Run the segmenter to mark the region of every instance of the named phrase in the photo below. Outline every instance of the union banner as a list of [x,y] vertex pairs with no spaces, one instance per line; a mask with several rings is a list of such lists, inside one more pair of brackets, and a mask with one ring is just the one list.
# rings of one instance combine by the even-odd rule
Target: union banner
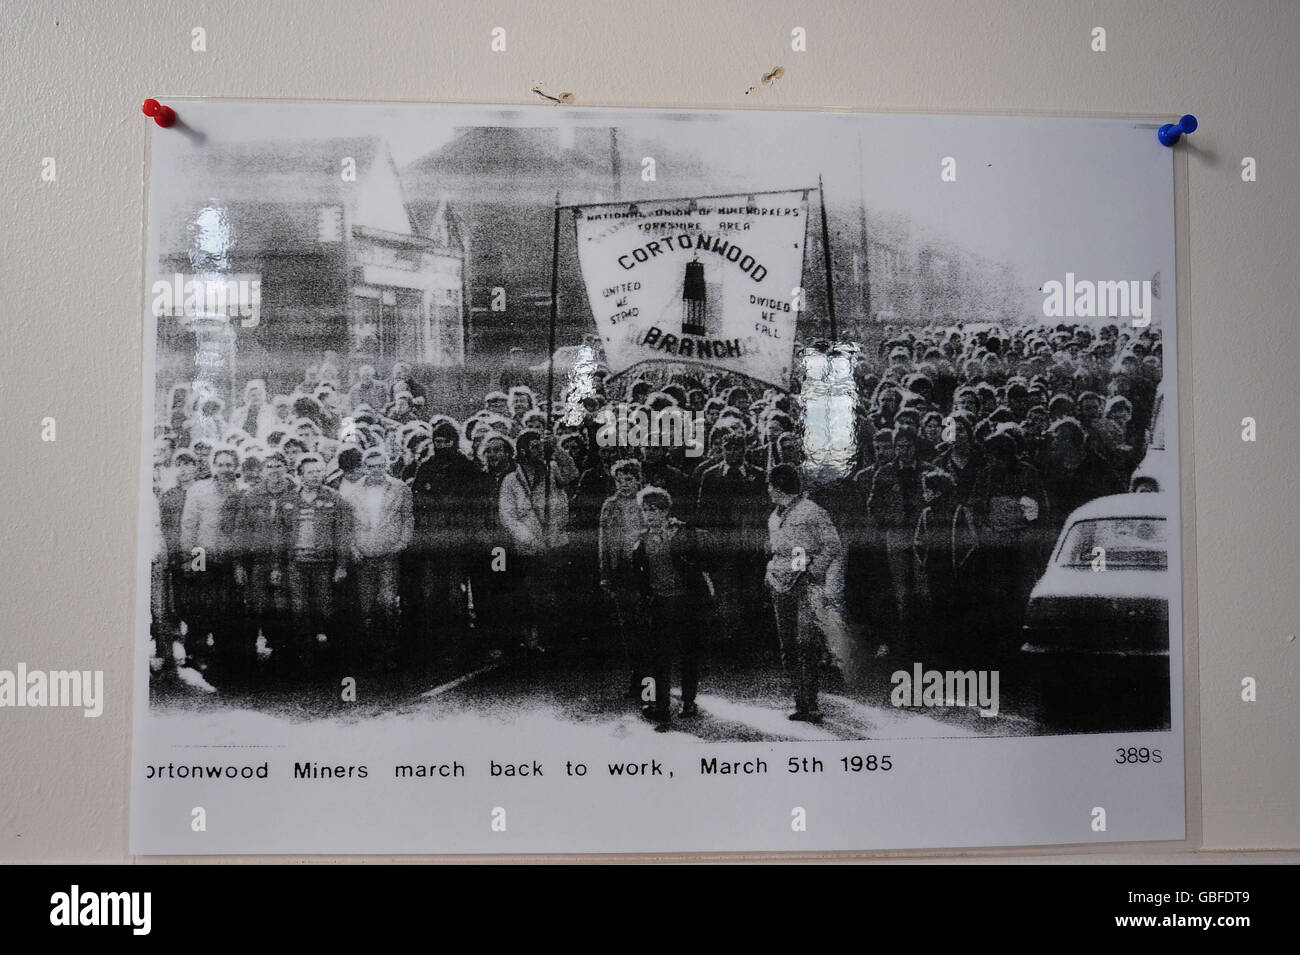
[[698,363],[738,372],[783,388],[788,387],[801,292],[807,213],[807,190],[582,206],[574,209],[579,259],[593,315],[612,374],[647,361]]

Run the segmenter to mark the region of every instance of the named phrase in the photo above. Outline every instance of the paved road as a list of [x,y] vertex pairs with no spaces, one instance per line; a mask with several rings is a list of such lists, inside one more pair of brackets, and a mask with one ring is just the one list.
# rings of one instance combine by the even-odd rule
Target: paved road
[[[1004,707],[995,718],[980,717],[974,708],[913,709],[888,705],[888,673],[871,680],[867,688],[849,692],[832,677],[820,698],[825,721],[819,725],[791,721],[792,702],[785,694],[783,673],[775,664],[746,667],[712,668],[702,674],[697,717],[683,719],[676,715],[680,707],[680,691],[673,689],[673,722],[663,731],[688,734],[707,741],[750,741],[952,737],[1025,735],[1041,732],[1036,721]],[[560,662],[512,661],[483,669],[466,678],[424,692],[417,707],[430,713],[463,708],[565,722],[618,725],[628,721],[643,722],[638,703],[624,696],[626,676],[619,668],[589,667],[580,669]]]
[[[395,675],[355,674],[355,700],[343,701],[342,674],[333,672],[287,686],[255,681],[223,680],[218,673],[207,674],[214,692],[205,692],[201,681],[168,679],[153,686],[154,700],[165,708],[253,709],[295,720],[342,717],[349,720],[384,714],[401,714],[436,720],[475,714],[546,725],[582,724],[623,734],[634,728],[656,731],[640,714],[640,703],[626,696],[628,672],[619,664],[563,655],[521,653],[500,660],[436,665]],[[820,699],[825,720],[820,726],[787,719],[793,707],[783,672],[774,659],[755,664],[721,660],[706,664],[702,671],[696,718],[680,719],[680,690],[673,689],[673,722],[657,731],[687,734],[704,741],[754,741],[916,738],[1031,735],[1046,731],[1037,719],[1034,695],[1012,671],[1000,674],[998,716],[983,718],[973,706],[895,707],[890,702],[892,672],[911,669],[910,663],[874,659],[859,661],[850,686],[838,675],[825,672]]]

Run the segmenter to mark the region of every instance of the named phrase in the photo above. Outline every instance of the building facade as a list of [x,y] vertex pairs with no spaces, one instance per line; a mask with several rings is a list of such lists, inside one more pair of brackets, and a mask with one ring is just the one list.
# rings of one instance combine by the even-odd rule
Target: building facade
[[166,207],[157,280],[189,279],[220,283],[235,275],[260,289],[256,321],[187,316],[159,316],[159,392],[196,380],[228,402],[248,379],[265,378],[272,393],[288,391],[325,351],[340,355],[340,375],[349,380],[361,364],[374,364],[382,377],[397,359],[423,368],[425,376],[464,365],[468,313],[465,292],[468,247],[456,215],[446,202],[435,205],[419,230],[412,220],[388,146],[379,138],[339,138],[276,143],[238,143],[196,150],[187,173],[158,198]]

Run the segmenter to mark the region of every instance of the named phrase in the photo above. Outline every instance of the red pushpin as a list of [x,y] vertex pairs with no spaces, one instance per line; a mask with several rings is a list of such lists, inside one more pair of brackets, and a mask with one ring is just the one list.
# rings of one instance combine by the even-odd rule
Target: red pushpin
[[147,116],[152,117],[158,126],[166,128],[174,124],[176,117],[175,111],[168,106],[160,104],[157,100],[151,98],[145,100],[142,106],[142,112]]

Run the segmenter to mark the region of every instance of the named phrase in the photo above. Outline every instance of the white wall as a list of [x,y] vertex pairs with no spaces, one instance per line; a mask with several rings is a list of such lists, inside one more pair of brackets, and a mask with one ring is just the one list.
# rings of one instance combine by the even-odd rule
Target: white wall
[[[474,3],[381,0],[76,3],[46,1],[5,6],[0,152],[0,309],[0,417],[7,440],[0,464],[0,664],[104,669],[108,698],[104,716],[92,721],[71,710],[0,709],[0,860],[117,861],[126,857],[141,345],[144,98],[176,96],[536,103],[531,85],[573,92],[579,105],[1081,113],[1198,115],[1202,127],[1190,140],[1180,335],[1190,342],[1190,395],[1182,414],[1194,446],[1197,577],[1189,618],[1199,617],[1203,844],[1209,849],[1300,848],[1300,640],[1287,640],[1300,629],[1297,402],[1300,186],[1300,5],[1287,0],[1043,2],[830,2]],[[1242,183],[1239,162],[1248,154],[1258,160],[1259,182]],[[1238,701],[1244,676],[1259,680],[1259,702]],[[507,28],[508,52],[489,52],[490,29]],[[1241,418],[1257,418],[1259,441],[1240,441]],[[1107,29],[1107,53],[1088,48],[1093,26]],[[41,159],[56,157],[58,182],[40,181]],[[807,29],[808,52],[789,49],[793,26]],[[207,53],[190,52],[190,30],[207,30]],[[59,440],[42,443],[40,421],[55,416]],[[786,75],[768,88],[758,78],[779,64]]]

